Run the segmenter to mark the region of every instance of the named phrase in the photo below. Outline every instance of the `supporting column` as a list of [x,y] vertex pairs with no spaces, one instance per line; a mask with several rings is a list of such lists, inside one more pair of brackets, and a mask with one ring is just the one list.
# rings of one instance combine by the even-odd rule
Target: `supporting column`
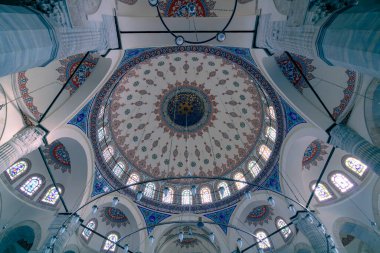
[[356,156],[357,157],[377,174],[380,175],[380,148],[377,147],[370,143],[359,135],[354,130],[344,125],[340,124],[332,128],[330,132],[330,139],[329,144],[346,151],[347,152]]
[[111,16],[103,16],[102,22],[89,22],[85,25],[77,27],[73,27],[67,24],[68,22],[65,18],[61,24],[50,16],[44,15],[27,7],[4,5],[0,5],[0,76],[26,70],[31,68],[44,66],[54,60],[64,58],[72,55],[89,51],[97,51],[104,54],[108,49],[118,47],[117,33],[114,18]]
[[28,127],[15,134],[12,139],[0,146],[0,173],[4,172],[6,169],[18,160],[31,152],[35,150],[43,144],[43,138],[47,133],[39,127]]
[[316,221],[313,217],[313,223],[311,223],[307,218],[306,220],[305,215],[301,214],[298,214],[294,221],[293,221],[296,226],[305,236],[308,240],[309,240],[310,244],[316,253],[328,253],[330,252],[329,248],[331,248],[331,245],[328,245],[325,233],[321,231],[321,230],[318,226],[318,221]]
[[374,76],[380,77],[380,3],[364,6],[358,6],[352,7],[342,12],[334,13],[329,19],[321,28],[317,42],[318,56],[328,64],[340,66]]

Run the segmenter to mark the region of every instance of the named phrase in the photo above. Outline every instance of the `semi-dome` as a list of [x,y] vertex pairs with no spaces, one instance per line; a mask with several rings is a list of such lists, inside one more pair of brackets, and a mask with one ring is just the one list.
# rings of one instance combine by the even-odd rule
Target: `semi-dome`
[[[97,165],[105,179],[114,187],[118,188],[134,182],[162,179],[151,184],[126,189],[125,193],[134,196],[139,189],[145,193],[141,204],[172,212],[210,210],[235,203],[248,187],[247,185],[224,182],[220,177],[233,178],[244,181],[262,183],[271,172],[276,161],[283,134],[282,107],[276,94],[254,65],[225,49],[200,46],[151,49],[122,63],[118,70],[98,94],[93,104],[91,115],[90,135],[97,159]],[[169,187],[169,198],[162,192]],[[216,179],[206,179],[188,177],[212,177]],[[197,194],[193,197],[194,189],[195,185]],[[221,193],[218,189],[222,187],[225,191]]]

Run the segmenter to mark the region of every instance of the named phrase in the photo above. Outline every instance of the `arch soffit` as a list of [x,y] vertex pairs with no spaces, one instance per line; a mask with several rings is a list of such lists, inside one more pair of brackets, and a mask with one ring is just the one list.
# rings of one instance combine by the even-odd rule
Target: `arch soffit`
[[19,227],[23,226],[27,226],[31,228],[33,231],[35,236],[32,248],[31,249],[32,251],[38,249],[41,242],[42,235],[41,234],[42,230],[40,225],[34,221],[30,220],[26,220],[21,222],[20,222],[8,228],[0,237],[0,241],[7,233],[8,232],[18,228]]

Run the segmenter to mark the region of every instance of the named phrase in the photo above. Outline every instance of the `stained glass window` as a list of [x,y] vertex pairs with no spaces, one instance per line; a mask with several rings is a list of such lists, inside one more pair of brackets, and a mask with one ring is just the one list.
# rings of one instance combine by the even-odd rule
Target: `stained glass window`
[[123,173],[125,168],[125,164],[124,163],[120,161],[121,162],[119,162],[114,166],[113,170],[112,170],[115,175],[120,178],[121,177]]
[[154,183],[150,182],[146,184],[144,191],[144,195],[149,198],[154,198],[154,192],[156,187]]
[[219,190],[220,198],[222,199],[226,197],[230,196],[230,191],[227,183],[225,182],[221,182],[220,184],[219,182],[218,189],[224,188],[224,193],[222,196],[222,191]]
[[[245,182],[246,180],[243,174],[239,172],[240,173],[236,173],[234,176],[234,179],[237,180],[243,181]],[[237,189],[239,190],[245,187],[247,184],[240,182],[235,182]]]
[[111,252],[115,252],[116,248],[116,246],[115,241],[116,243],[119,239],[119,236],[117,234],[113,233],[112,233],[107,236],[107,240],[105,241],[103,249],[107,251],[107,250]]
[[[126,185],[130,185],[136,183],[140,182],[139,181],[139,175],[135,173],[132,173],[128,179],[127,183],[126,184]],[[134,185],[130,187],[129,188],[129,189],[136,190],[137,186],[138,185]]]
[[85,229],[83,230],[82,235],[86,240],[89,240],[90,237],[92,233],[93,232],[89,229],[96,230],[96,226],[97,226],[95,221],[94,220],[90,220],[87,224]]
[[269,106],[268,110],[269,114],[272,119],[276,119],[275,112],[274,108],[271,106]]
[[[45,194],[41,201],[48,204],[53,205],[55,205],[57,202],[59,198],[59,195],[57,190],[55,186],[51,186]],[[58,185],[59,193],[62,194],[62,189]]]
[[323,183],[319,183],[317,188],[316,189],[315,188],[316,187],[316,184],[313,184],[312,186],[312,190],[314,190],[315,189],[315,193],[315,194],[320,202],[325,201],[331,199],[333,197],[331,193],[328,189]]
[[270,156],[272,151],[265,145],[261,145],[259,150],[259,154],[266,160],[268,160]]
[[345,159],[344,164],[347,169],[352,173],[354,173],[361,177],[364,175],[367,170],[368,167],[358,159],[351,157],[349,157]]
[[182,204],[185,205],[191,205],[192,203],[192,194],[190,190],[188,189],[186,189],[182,191]]
[[351,181],[351,180],[341,173],[335,173],[331,175],[330,179],[332,184],[342,193],[344,193],[350,190],[354,187],[354,185]]
[[[285,227],[287,226],[287,223],[281,218],[277,218],[276,223],[276,225],[277,229],[281,229],[281,231],[282,236],[286,239],[291,235],[291,229],[289,227]],[[282,229],[280,228],[284,228]]]
[[200,192],[201,198],[201,202],[204,203],[210,203],[212,202],[212,198],[210,188],[206,187],[202,187],[204,188],[201,188]]
[[258,164],[254,161],[250,161],[248,164],[248,168],[249,170],[252,174],[255,179],[260,173],[261,171],[261,169]]
[[20,187],[20,190],[24,193],[29,196],[32,196],[41,188],[43,181],[40,176],[33,176],[26,180],[24,184]]
[[111,159],[114,154],[114,150],[112,146],[108,146],[107,148],[103,150],[103,156],[105,161],[107,162]]
[[168,193],[166,196],[164,195],[163,194],[162,201],[166,203],[171,203],[173,202],[174,192],[172,188],[168,188]]
[[276,130],[272,127],[267,127],[266,132],[266,137],[270,137],[268,138],[274,142],[276,138]]
[[258,243],[258,247],[262,249],[266,249],[271,248],[271,244],[268,238],[267,239],[267,234],[263,231],[259,231],[254,235],[256,235]]
[[20,161],[18,162],[17,162],[7,169],[6,171],[12,181],[19,177],[24,173],[27,171],[28,167],[28,163],[25,161]]
[[104,139],[106,132],[106,130],[102,127],[98,129],[98,140],[101,141]]

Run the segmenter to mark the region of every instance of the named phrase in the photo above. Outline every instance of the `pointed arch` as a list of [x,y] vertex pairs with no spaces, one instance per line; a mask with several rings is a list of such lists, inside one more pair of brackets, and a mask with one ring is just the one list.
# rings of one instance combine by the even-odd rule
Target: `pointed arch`
[[81,235],[82,239],[83,239],[87,242],[89,242],[91,239],[93,235],[93,232],[90,230],[96,230],[98,225],[97,219],[93,218],[94,219],[89,220],[86,225],[86,228],[83,229]]
[[360,179],[363,179],[368,173],[368,166],[362,162],[358,159],[349,155],[347,155],[342,158],[342,164],[346,171],[347,169],[347,171]]
[[336,190],[340,193],[346,193],[352,191],[356,185],[355,185],[354,181],[349,178],[346,174],[340,171],[334,171],[330,173],[328,177],[329,181],[334,188]]
[[[244,173],[239,172],[235,174],[233,178],[236,180],[242,181],[246,182],[246,180],[243,174]],[[237,189],[240,190],[247,186],[247,184],[240,182],[235,182]]]
[[335,196],[331,189],[324,183],[322,182],[319,183],[317,187],[316,186],[316,181],[312,182],[310,185],[311,192],[312,191],[315,189],[315,195],[317,198],[318,202],[324,202],[329,201],[335,199]]
[[184,189],[181,194],[181,201],[182,205],[192,205],[192,194],[190,190],[191,189]]
[[125,164],[121,161],[119,161],[114,167],[112,170],[113,174],[119,178],[124,174],[125,170]]
[[113,231],[106,235],[107,238],[104,242],[102,247],[102,251],[109,252],[115,252],[117,248],[116,242],[119,240],[120,236],[116,231]]
[[258,247],[265,250],[272,248],[272,245],[268,237],[268,233],[264,230],[263,229],[259,229],[255,231],[255,235],[257,239],[256,240],[258,244]]
[[63,195],[65,190],[63,185],[59,184],[57,184],[58,189],[53,185],[48,186],[41,196],[39,202],[46,205],[54,206],[58,205],[59,201],[59,197],[58,190],[61,195]]
[[6,178],[12,183],[16,181],[26,175],[30,171],[31,167],[31,162],[27,159],[21,159],[9,167],[5,172]]
[[261,170],[260,166],[256,163],[258,162],[251,160],[248,164],[248,169],[251,173],[254,178],[255,178],[260,174]]
[[[220,199],[222,199],[231,195],[228,184],[227,183],[223,181],[224,182],[220,182],[218,185],[218,188],[220,197]],[[224,188],[224,193],[222,194],[223,193],[219,190],[220,188]]]
[[202,204],[209,203],[213,202],[212,201],[211,191],[209,187],[202,187],[200,191],[201,201]]
[[103,151],[103,157],[106,162],[108,162],[114,155],[114,148],[111,146],[107,146]]
[[154,198],[156,186],[154,183],[150,182],[146,184],[144,191],[144,196],[145,196],[152,199]]
[[[126,185],[129,185],[137,183],[140,181],[140,178],[138,174],[136,173],[132,173],[129,177],[127,181]],[[129,188],[129,189],[136,190],[137,186],[138,185],[134,185],[130,187]]]
[[269,158],[272,152],[271,149],[267,148],[269,147],[267,146],[263,144],[263,145],[260,146],[259,150],[259,154],[263,159],[267,161]]
[[39,174],[33,174],[28,177],[18,186],[18,190],[25,196],[32,199],[42,190],[45,185],[46,182],[45,177]]
[[276,138],[276,132],[275,128],[274,128],[271,126],[270,126],[266,128],[266,137],[267,137],[273,142],[275,142]]
[[287,224],[284,219],[280,217],[276,217],[275,222],[275,224],[277,229],[281,229],[280,232],[281,235],[285,241],[288,241],[290,238],[292,234],[292,232],[289,226],[287,227],[286,228]]
[[169,204],[173,203],[174,196],[174,192],[173,188],[169,187],[168,189],[168,193],[165,197],[165,195],[162,196],[162,201],[166,203],[170,203]]

